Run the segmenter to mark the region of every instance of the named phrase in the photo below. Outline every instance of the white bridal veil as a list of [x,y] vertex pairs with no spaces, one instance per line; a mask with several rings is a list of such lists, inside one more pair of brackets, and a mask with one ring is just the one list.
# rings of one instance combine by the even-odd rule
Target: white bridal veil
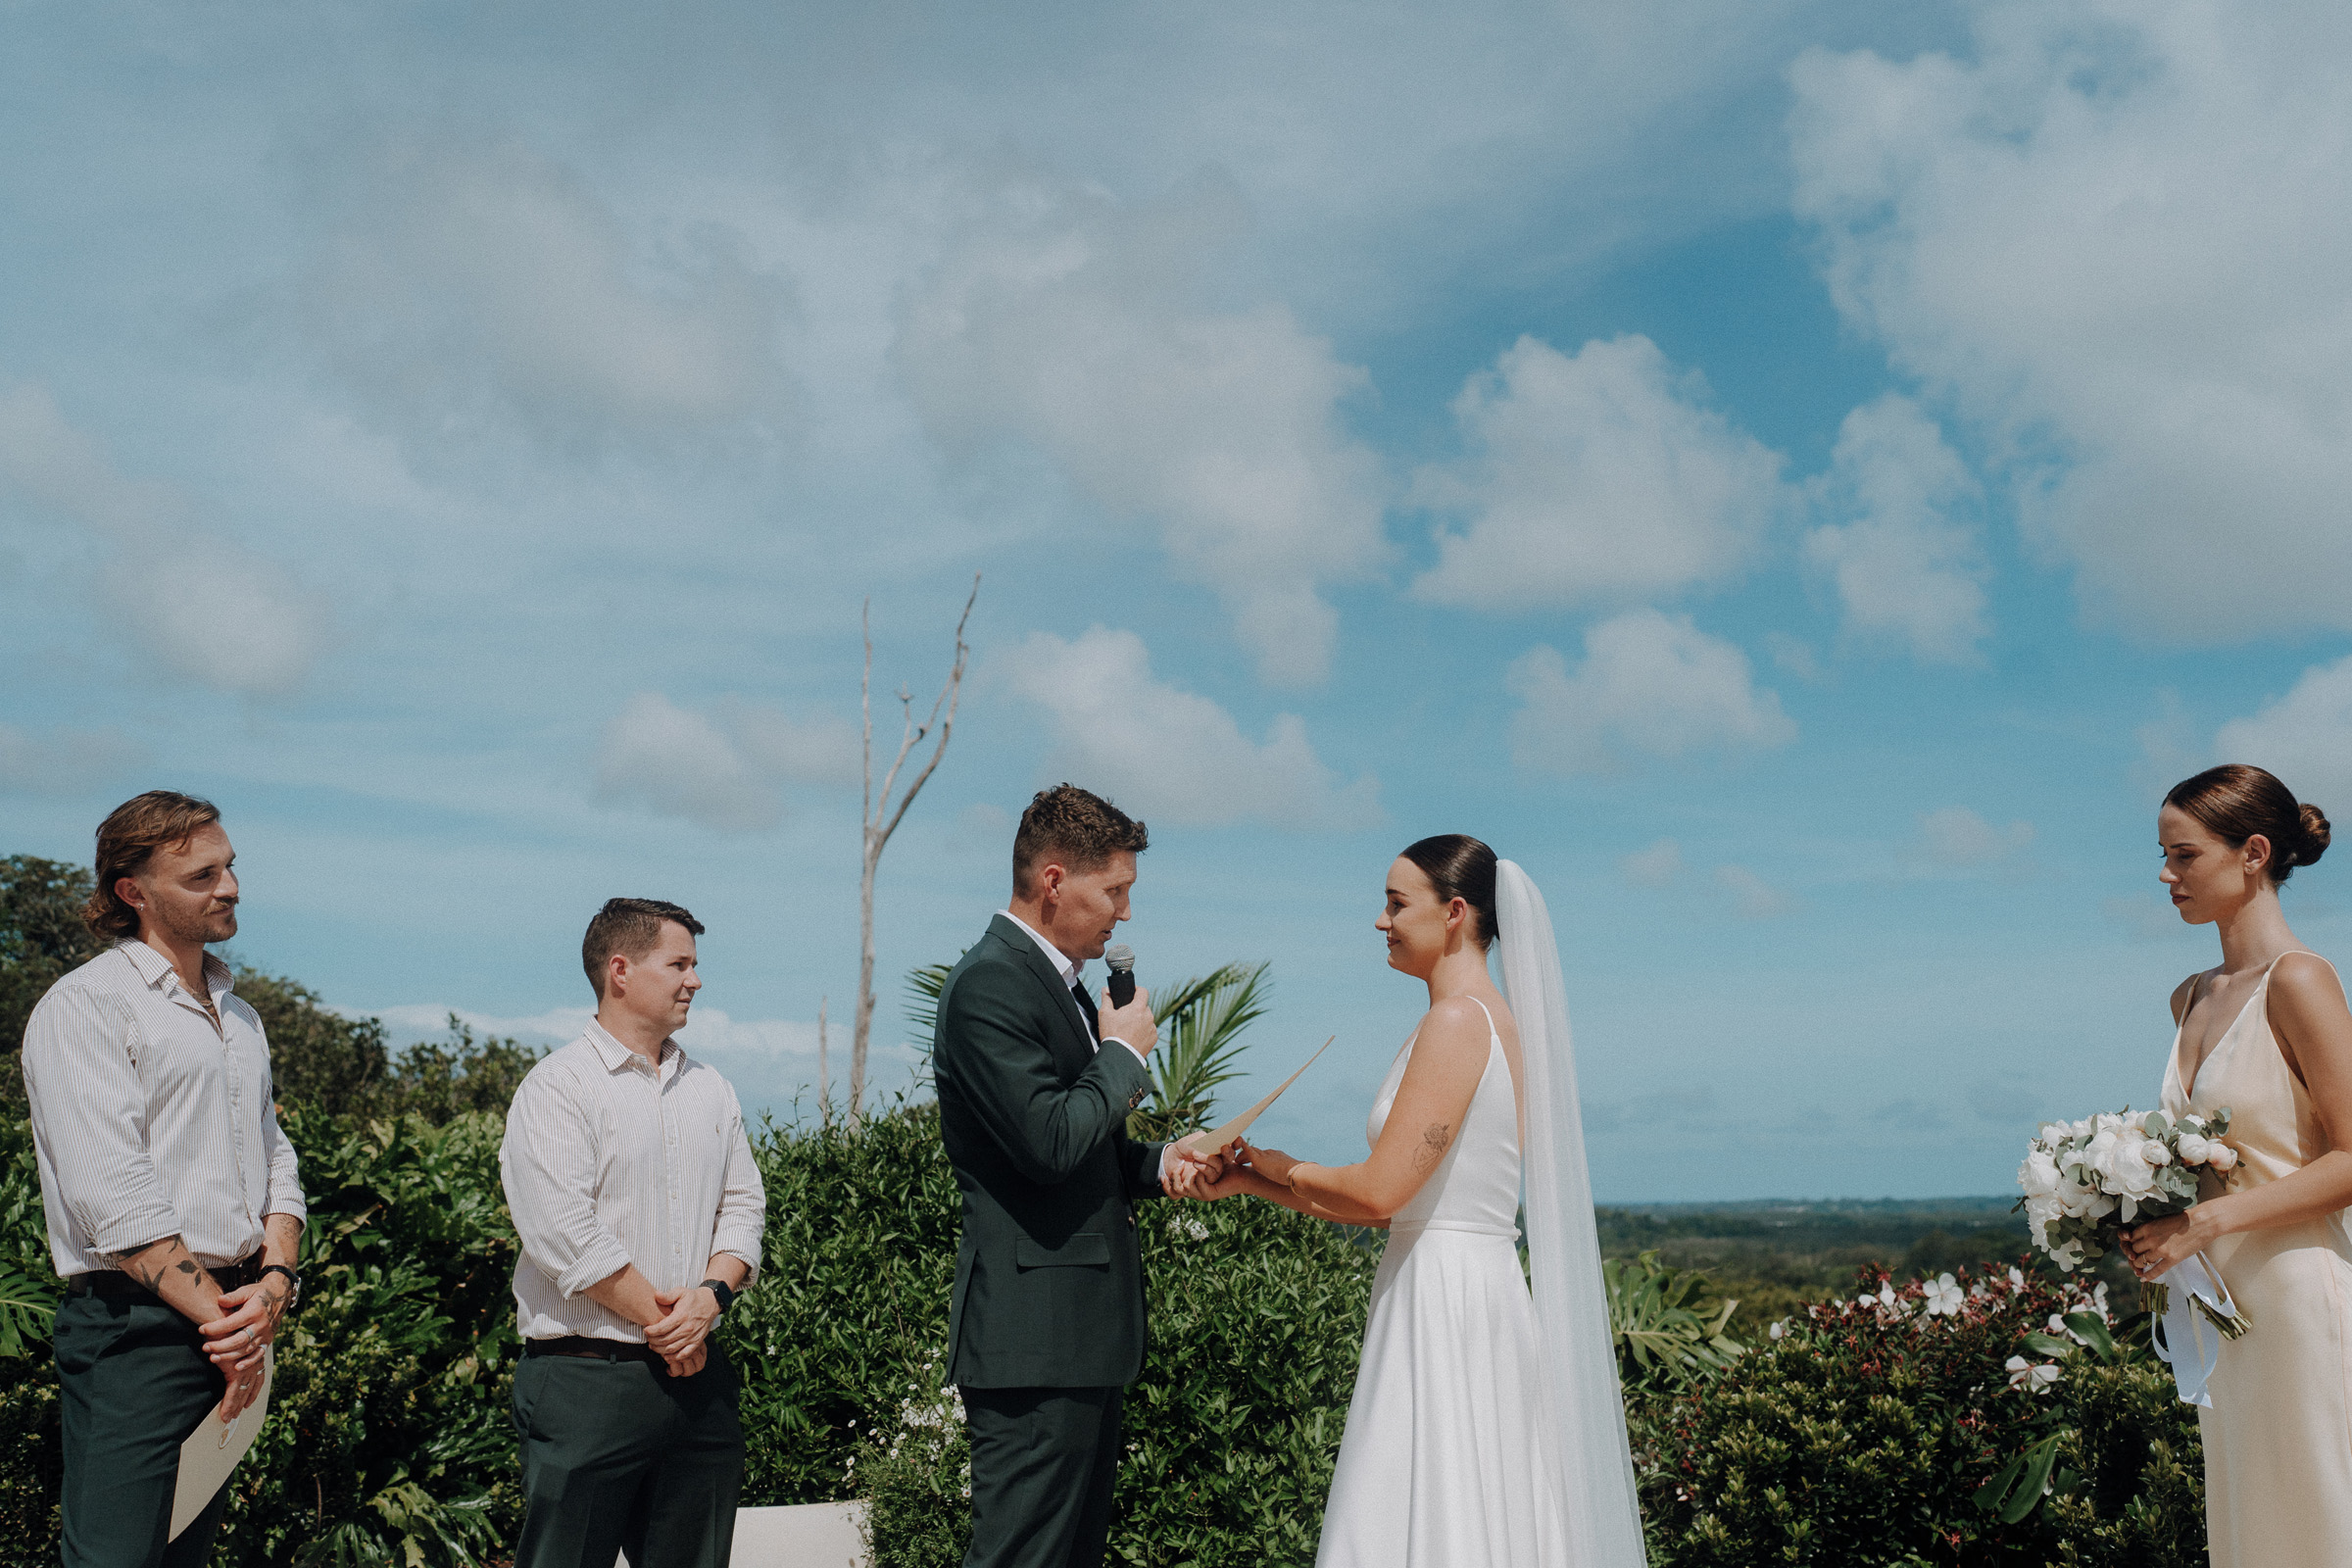
[[1544,1358],[1543,1407],[1556,1437],[1567,1516],[1568,1561],[1580,1568],[1639,1568],[1646,1559],[1615,1354],[1610,1334],[1560,960],[1546,906],[1537,886],[1515,862],[1498,863],[1496,898],[1502,982],[1520,1033],[1525,1078],[1524,1166],[1526,1225],[1534,1300]]

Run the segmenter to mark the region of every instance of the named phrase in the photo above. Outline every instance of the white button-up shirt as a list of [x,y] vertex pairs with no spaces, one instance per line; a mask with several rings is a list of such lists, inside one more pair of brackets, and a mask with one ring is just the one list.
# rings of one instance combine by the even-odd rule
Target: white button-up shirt
[[644,1343],[643,1327],[601,1306],[581,1293],[633,1263],[657,1290],[685,1289],[703,1281],[710,1257],[724,1251],[741,1259],[755,1278],[761,1255],[765,1197],[734,1090],[713,1067],[689,1057],[674,1041],[664,1041],[658,1067],[591,1020],[582,1037],[540,1061],[520,1084],[510,1108],[500,1156],[505,1188],[522,1249],[514,1283],[521,1334],[526,1340],[576,1336]]
[[[1059,975],[1065,991],[1074,987],[1080,979],[1084,965],[1083,960],[1075,960],[1066,956],[1046,938],[1006,908],[999,912],[1033,940]],[[1099,1025],[1096,1018],[1088,1017],[1086,1021],[1089,1038],[1098,1052],[1105,1042],[1096,1038]],[[1144,1054],[1123,1039],[1114,1036],[1109,1039],[1126,1049],[1148,1067],[1149,1063]]]
[[35,1007],[25,1029],[22,1054],[53,1264],[63,1276],[119,1268],[119,1256],[176,1234],[199,1262],[213,1268],[247,1258],[264,1244],[264,1217],[275,1212],[305,1218],[296,1154],[276,1122],[266,1036],[256,1011],[232,994],[232,975],[222,960],[207,954],[203,970],[218,1024],[164,956],[133,938],[61,977]]

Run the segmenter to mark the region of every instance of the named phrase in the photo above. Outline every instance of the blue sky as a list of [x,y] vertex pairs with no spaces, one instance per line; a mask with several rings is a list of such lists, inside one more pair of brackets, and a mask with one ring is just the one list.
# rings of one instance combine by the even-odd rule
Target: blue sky
[[[1266,1123],[1294,1151],[1342,1159],[1419,1001],[1369,931],[1388,858],[1425,832],[1477,832],[1545,887],[1565,949],[1598,1193],[1617,1200],[2001,1191],[2034,1118],[2153,1097],[2172,983],[2213,957],[2155,897],[2152,806],[2170,781],[2223,757],[2265,762],[2325,808],[2352,799],[2352,366],[2346,14],[2330,6],[2035,5],[1360,6],[904,7],[5,6],[0,220],[0,849],[79,859],[108,806],[164,783],[223,805],[248,875],[242,956],[417,1033],[449,1009],[543,1040],[575,1026],[578,930],[611,893],[674,897],[706,918],[706,1004],[689,1040],[779,1111],[812,1079],[818,999],[845,1019],[856,984],[858,615],[871,599],[879,684],[934,687],[972,573],[983,576],[956,739],[883,864],[881,1078],[904,1078],[896,976],[964,946],[1003,900],[1010,823],[1029,791],[1065,776],[1103,790],[1152,824],[1133,936],[1148,984],[1238,957],[1273,961],[1276,1008],[1253,1037],[1261,1074],[1342,1042]],[[2332,861],[2296,878],[2288,910],[2323,953],[2352,935]]]

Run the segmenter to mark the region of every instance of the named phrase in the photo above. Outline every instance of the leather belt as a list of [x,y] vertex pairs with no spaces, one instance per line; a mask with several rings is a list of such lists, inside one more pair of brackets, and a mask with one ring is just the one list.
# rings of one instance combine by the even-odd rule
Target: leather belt
[[553,1355],[619,1361],[638,1361],[663,1365],[663,1357],[644,1344],[581,1336],[567,1336],[526,1341],[524,1354],[530,1357]]
[[[100,1270],[70,1277],[65,1284],[68,1293],[74,1295],[92,1295],[106,1298],[161,1298],[125,1272],[118,1270]],[[231,1264],[207,1267],[206,1273],[224,1291],[239,1289],[258,1282],[265,1253],[258,1250],[248,1257]]]

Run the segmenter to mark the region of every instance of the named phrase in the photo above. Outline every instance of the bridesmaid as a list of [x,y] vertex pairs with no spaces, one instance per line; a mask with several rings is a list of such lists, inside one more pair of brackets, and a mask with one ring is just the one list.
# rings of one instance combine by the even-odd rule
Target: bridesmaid
[[2207,1172],[2203,1200],[2187,1212],[2125,1231],[2125,1248],[2136,1274],[2149,1278],[2203,1250],[2251,1322],[2247,1335],[2223,1344],[2200,1421],[2205,1458],[2209,1551],[2215,1568],[2339,1568],[2352,1558],[2352,1252],[2342,1211],[2352,1203],[2352,1016],[2336,973],[2290,931],[2277,892],[2295,867],[2319,860],[2330,838],[2328,819],[2264,769],[2231,763],[2195,775],[2169,792],[2158,818],[2164,881],[2184,922],[2219,926],[2222,964],[2183,981],[2171,1000],[2178,1030],[2161,1101],[2168,1114],[2230,1109],[2228,1143],[2239,1159],[2228,1176]]

